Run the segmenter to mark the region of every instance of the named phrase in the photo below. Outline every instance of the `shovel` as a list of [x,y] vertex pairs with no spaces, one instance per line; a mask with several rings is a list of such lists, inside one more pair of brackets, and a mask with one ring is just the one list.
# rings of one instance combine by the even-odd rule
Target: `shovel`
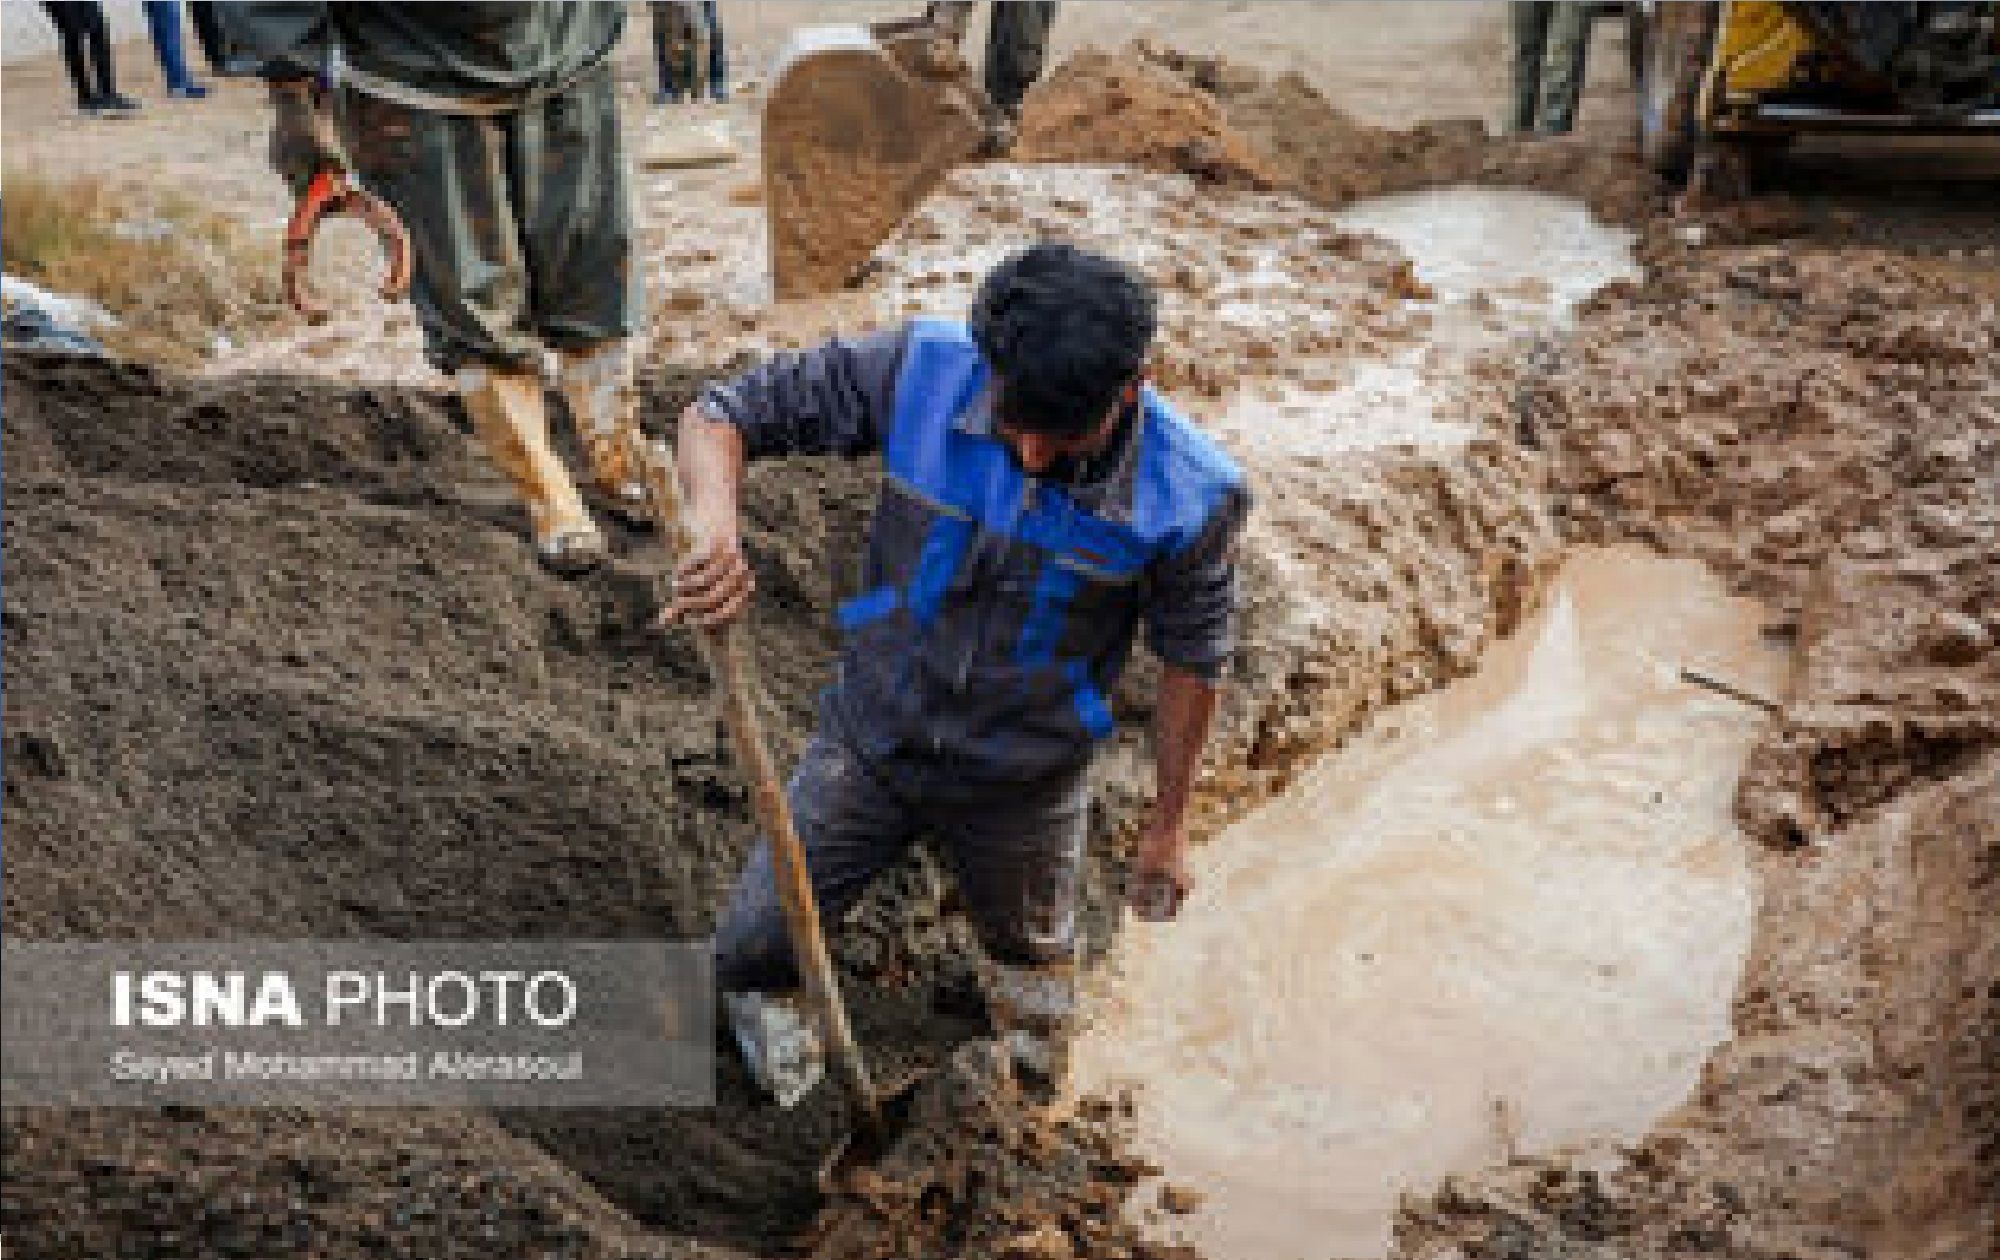
[[[913,1075],[884,1092],[876,1089],[851,1029],[826,944],[802,846],[752,699],[750,662],[740,623],[697,632],[698,648],[722,699],[724,720],[740,766],[750,784],[753,815],[771,847],[775,879],[787,927],[812,1012],[831,1057],[849,1109],[850,1128],[821,1165],[817,1179],[822,1192],[830,1195],[846,1186],[850,1172],[879,1158],[920,1079]],[[691,546],[672,454],[662,443],[648,441],[631,425],[625,437],[634,466],[641,470],[649,508],[672,557],[677,559]]]

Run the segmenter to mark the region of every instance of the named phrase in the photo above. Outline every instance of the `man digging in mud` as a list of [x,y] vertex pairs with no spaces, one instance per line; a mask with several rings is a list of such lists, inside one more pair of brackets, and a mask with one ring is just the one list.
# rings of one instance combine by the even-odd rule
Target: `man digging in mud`
[[[681,418],[678,454],[694,541],[662,620],[717,626],[744,612],[754,583],[740,546],[737,493],[746,460],[797,453],[881,454],[887,476],[871,529],[863,591],[838,610],[848,646],[789,790],[815,893],[832,922],[924,831],[938,838],[989,956],[983,984],[995,1026],[1030,1073],[1055,1079],[1072,1004],[1077,888],[1086,834],[1090,753],[1114,728],[1107,700],[1141,623],[1164,668],[1155,707],[1157,803],[1135,851],[1135,905],[1147,918],[1172,918],[1183,892],[1184,812],[1212,715],[1235,607],[1232,547],[1249,501],[1241,474],[1220,449],[1142,382],[1157,304],[1151,288],[1126,266],[1064,244],[1040,244],[1005,261],[983,280],[968,325],[932,320],[778,359],[705,393]],[[783,993],[799,983],[765,845],[752,853],[717,931],[717,972],[728,1017],[757,1081],[788,1106],[817,1081],[821,1057],[798,1010]]]
[[[527,506],[538,558],[555,573],[578,574],[603,562],[606,542],[549,442],[541,366],[545,346],[560,352],[559,384],[579,432],[596,488],[619,517],[643,525],[643,488],[628,467],[621,434],[634,405],[628,344],[637,304],[629,203],[611,55],[623,31],[624,6],[571,0],[536,3],[243,3],[218,6],[231,66],[248,66],[267,81],[273,111],[271,162],[297,193],[320,171],[357,171],[367,187],[391,203],[412,237],[415,301],[431,363],[454,378],[479,439]],[[337,103],[316,85],[338,53]]]

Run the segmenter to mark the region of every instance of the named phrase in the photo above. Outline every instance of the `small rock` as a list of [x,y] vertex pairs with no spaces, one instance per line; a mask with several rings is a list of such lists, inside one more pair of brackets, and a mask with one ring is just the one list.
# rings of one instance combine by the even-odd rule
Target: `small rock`
[[1925,636],[1924,649],[1926,657],[1935,663],[1950,665],[1969,665],[1977,662],[1993,649],[1993,636],[1981,621],[1956,610],[1946,610],[1936,614]]
[[1159,1192],[1159,1205],[1166,1212],[1177,1215],[1189,1215],[1200,1209],[1205,1197],[1201,1192],[1185,1187],[1169,1183],[1162,1186]]
[[1002,1260],[1074,1260],[1075,1251],[1067,1234],[1054,1223],[1045,1223],[1035,1229],[1009,1240],[1001,1249]]
[[1436,290],[1417,276],[1412,262],[1405,258],[1394,265],[1387,279],[1387,288],[1391,294],[1403,299],[1428,301],[1436,298]]

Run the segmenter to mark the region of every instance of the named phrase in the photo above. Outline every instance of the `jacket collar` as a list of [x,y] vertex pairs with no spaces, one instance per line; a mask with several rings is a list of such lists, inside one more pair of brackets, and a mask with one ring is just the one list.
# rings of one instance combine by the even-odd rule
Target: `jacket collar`
[[[1150,386],[1142,386],[1140,396],[1133,406],[1134,414],[1122,426],[1115,446],[1093,458],[1091,471],[1095,473],[1085,484],[1129,481],[1140,432],[1144,427],[1144,411],[1152,395]],[[981,387],[972,400],[953,417],[951,424],[956,431],[971,436],[995,438],[994,401],[995,392],[990,382]]]

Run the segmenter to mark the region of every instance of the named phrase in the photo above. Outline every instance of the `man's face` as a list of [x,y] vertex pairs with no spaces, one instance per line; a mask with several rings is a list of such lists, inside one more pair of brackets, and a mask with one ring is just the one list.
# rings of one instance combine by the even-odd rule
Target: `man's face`
[[1116,437],[1120,419],[1137,398],[1138,386],[1135,381],[1123,391],[1093,429],[1074,435],[1055,435],[1012,428],[996,418],[995,433],[1026,472],[1034,476],[1064,480],[1083,461],[1102,453]]

